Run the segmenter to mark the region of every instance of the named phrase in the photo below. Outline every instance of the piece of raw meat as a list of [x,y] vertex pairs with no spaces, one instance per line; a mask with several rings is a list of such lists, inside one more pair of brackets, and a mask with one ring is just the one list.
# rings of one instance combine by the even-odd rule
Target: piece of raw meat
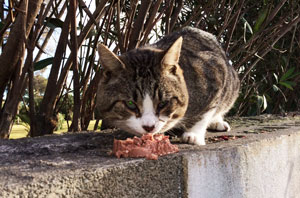
[[122,157],[126,158],[130,157],[135,158],[144,157],[147,159],[157,160],[159,155],[160,156],[178,152],[179,150],[177,145],[172,145],[169,139],[169,136],[166,136],[162,134],[153,134],[149,133],[144,135],[140,138],[135,136],[134,138],[128,138],[125,140],[120,140],[114,139],[113,149],[112,154],[113,154],[118,158]]

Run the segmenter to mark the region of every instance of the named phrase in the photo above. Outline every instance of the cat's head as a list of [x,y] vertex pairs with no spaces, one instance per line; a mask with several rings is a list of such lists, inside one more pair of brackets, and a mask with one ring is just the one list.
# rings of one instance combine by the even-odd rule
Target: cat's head
[[145,47],[132,50],[120,56],[117,56],[102,44],[98,44],[98,50],[102,67],[101,79],[98,87],[97,98],[97,108],[103,121],[108,125],[120,128],[136,135],[141,135],[148,132],[155,133],[163,132],[175,126],[185,114],[188,103],[188,95],[183,73],[178,63],[182,44],[182,39],[181,37],[173,43],[169,49],[165,51],[150,47]]

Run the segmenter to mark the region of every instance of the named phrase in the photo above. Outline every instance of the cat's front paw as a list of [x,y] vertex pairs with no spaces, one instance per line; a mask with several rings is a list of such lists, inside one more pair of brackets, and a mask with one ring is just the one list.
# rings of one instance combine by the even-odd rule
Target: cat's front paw
[[229,124],[227,123],[229,122],[223,121],[221,122],[216,122],[210,123],[209,127],[208,128],[208,129],[216,131],[230,131],[231,129]]
[[205,145],[205,136],[204,138],[201,134],[193,132],[186,132],[184,133],[183,133],[182,137],[182,141],[190,144],[201,145]]

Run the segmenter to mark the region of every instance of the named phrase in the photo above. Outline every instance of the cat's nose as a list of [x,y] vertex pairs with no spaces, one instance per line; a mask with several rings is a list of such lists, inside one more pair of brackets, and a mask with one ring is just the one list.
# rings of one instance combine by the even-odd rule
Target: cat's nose
[[153,131],[154,127],[154,125],[150,126],[143,125],[142,127],[148,132],[149,132]]

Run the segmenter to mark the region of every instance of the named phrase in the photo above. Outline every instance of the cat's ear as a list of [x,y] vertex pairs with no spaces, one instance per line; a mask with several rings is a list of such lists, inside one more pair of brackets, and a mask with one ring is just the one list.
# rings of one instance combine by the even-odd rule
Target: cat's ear
[[117,55],[110,51],[106,46],[102,44],[98,44],[98,51],[101,65],[106,69],[112,72],[118,72],[123,69],[125,69],[125,64],[119,59]]
[[179,60],[180,56],[181,49],[182,43],[182,37],[179,37],[172,45],[167,51],[162,60],[162,65],[167,65],[171,66],[174,65],[178,65]]

